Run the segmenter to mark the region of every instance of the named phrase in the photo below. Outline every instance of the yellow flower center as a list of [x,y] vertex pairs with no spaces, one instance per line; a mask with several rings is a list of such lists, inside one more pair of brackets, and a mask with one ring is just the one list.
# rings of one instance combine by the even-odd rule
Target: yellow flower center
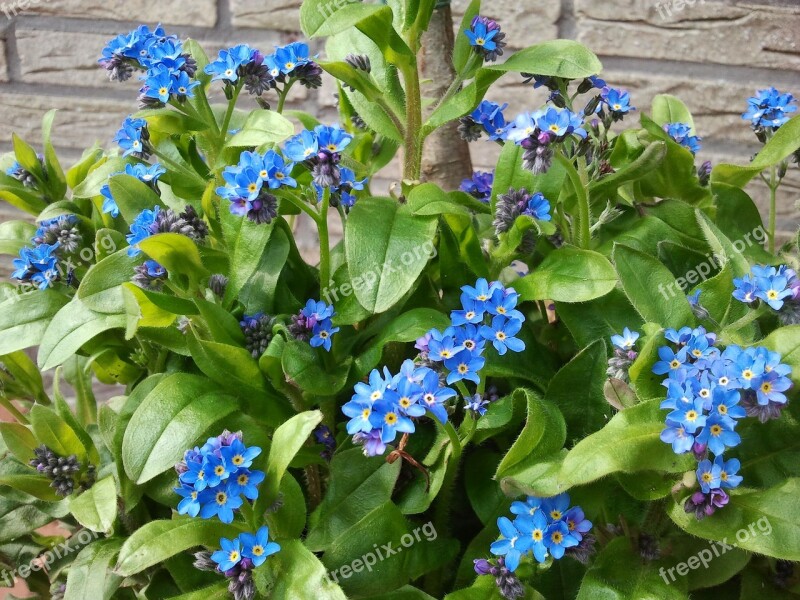
[[260,556],[264,553],[264,549],[261,545],[257,545],[252,547],[252,553],[256,556]]
[[386,424],[391,425],[393,425],[397,423],[398,418],[396,414],[392,412],[390,412],[386,414],[384,419]]

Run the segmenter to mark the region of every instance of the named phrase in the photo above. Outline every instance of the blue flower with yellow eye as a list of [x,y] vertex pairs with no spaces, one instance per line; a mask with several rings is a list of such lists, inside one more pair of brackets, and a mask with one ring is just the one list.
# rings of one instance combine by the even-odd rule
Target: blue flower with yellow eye
[[545,546],[555,560],[563,557],[567,549],[578,545],[579,541],[570,531],[568,525],[562,521],[557,521],[549,525],[545,533]]
[[553,218],[550,214],[551,206],[550,202],[546,199],[542,193],[536,192],[531,196],[522,212],[523,215],[527,215],[541,221],[549,221]]
[[211,560],[218,564],[219,570],[223,572],[229,571],[241,562],[242,554],[241,542],[238,538],[231,540],[224,538],[220,540],[221,549],[215,552],[211,556]]
[[297,162],[302,162],[316,156],[320,149],[318,139],[314,132],[308,130],[304,130],[286,141],[283,152],[290,160]]
[[524,321],[525,319],[523,315],[516,307],[520,296],[512,289],[498,289],[494,291],[489,301],[485,303],[486,309],[489,314],[497,316],[502,316],[513,320]]
[[279,544],[269,541],[269,530],[267,526],[263,526],[255,534],[245,533],[240,534],[239,538],[242,548],[242,555],[252,561],[254,566],[257,567],[264,563],[268,557],[278,552],[281,548]]
[[711,452],[715,455],[723,454],[726,448],[738,446],[741,441],[740,435],[734,431],[737,422],[730,418],[714,414],[707,418],[705,426],[702,430],[695,438],[698,443],[706,445]]
[[249,500],[253,500],[257,499],[259,494],[257,486],[265,480],[265,473],[261,471],[255,470],[251,471],[245,468],[240,468],[233,473],[229,478],[227,484],[227,493],[233,496],[242,495]]
[[230,471],[232,472],[240,468],[247,468],[251,467],[254,459],[261,454],[261,448],[254,446],[247,448],[241,440],[236,439],[228,446],[220,448],[221,455]]
[[317,142],[319,149],[332,153],[340,153],[349,145],[353,138],[353,136],[340,127],[324,125],[320,124],[315,127],[313,131],[317,138]]
[[738,487],[742,481],[744,477],[737,475],[740,468],[740,461],[734,458],[726,461],[722,455],[715,456],[714,465],[719,468],[720,487],[723,488],[732,489]]
[[703,427],[706,422],[706,417],[703,412],[704,399],[697,398],[688,404],[680,406],[676,409],[668,414],[667,419],[681,425],[685,431],[692,434],[696,433],[697,429]]
[[511,319],[498,315],[492,319],[491,326],[483,325],[480,329],[480,334],[486,341],[491,342],[497,351],[502,356],[509,350],[516,352],[522,352],[525,348],[524,342],[514,336],[521,330],[522,325],[522,321],[515,319]]
[[632,350],[640,336],[639,332],[632,331],[626,326],[623,331],[622,335],[616,334],[611,336],[611,341],[614,346],[622,350]]
[[530,551],[537,562],[544,563],[548,556],[548,550],[544,540],[549,526],[549,522],[543,511],[539,510],[529,515],[522,515],[514,520],[514,524],[519,532],[530,539]]
[[173,87],[173,74],[165,67],[160,66],[151,70],[145,80],[145,90],[144,94],[146,97],[158,99],[160,102],[165,103],[169,102]]
[[677,454],[682,454],[690,451],[695,441],[695,437],[687,431],[682,424],[668,419],[666,422],[666,428],[660,433],[660,438],[663,442],[671,444],[674,452]]
[[652,368],[653,373],[662,375],[668,373],[676,371],[682,368],[687,361],[687,355],[688,351],[685,347],[681,348],[677,353],[667,346],[661,346],[658,351],[659,361],[654,364]]
[[457,381],[466,380],[472,381],[476,384],[480,382],[479,371],[485,366],[485,358],[475,355],[466,349],[459,352],[454,356],[444,361],[445,365],[449,371],[446,381],[449,386]]
[[533,541],[530,535],[519,531],[515,525],[506,517],[500,517],[497,521],[498,528],[502,536],[500,540],[493,542],[490,547],[490,551],[497,556],[503,556],[505,560],[505,566],[512,572],[516,570],[520,563],[522,557],[533,545]]
[[447,408],[443,405],[447,400],[456,396],[456,392],[450,388],[441,386],[438,373],[428,368],[421,383],[422,391],[422,397],[421,404],[437,419],[443,424],[447,422],[448,418]]
[[768,127],[777,128],[789,121],[789,114],[796,111],[795,99],[791,93],[781,93],[774,86],[757,92],[755,96],[748,99],[748,108],[741,118],[751,121],[751,125],[755,128],[762,127]]
[[603,102],[611,113],[619,115],[624,115],[636,108],[630,105],[630,94],[626,91],[613,88],[605,88],[601,93],[601,97]]
[[718,464],[712,463],[710,460],[706,459],[699,463],[696,473],[697,479],[703,493],[709,493],[711,489],[715,489],[720,487],[721,479],[720,480],[721,466]]
[[414,423],[406,416],[402,412],[396,402],[398,398],[396,393],[392,392],[391,398],[388,394],[381,400],[375,403],[373,412],[370,417],[370,421],[375,429],[381,429],[381,441],[385,444],[394,441],[398,433],[414,433],[415,429]]
[[331,351],[332,336],[341,329],[338,327],[334,327],[330,318],[316,323],[313,328],[311,337],[309,342],[312,347],[318,347],[322,346],[326,351]]
[[297,187],[297,181],[291,175],[293,169],[295,165],[293,162],[288,162],[278,153],[272,150],[268,150],[263,159],[263,164],[266,171],[266,181],[271,189],[277,189],[282,186]]
[[146,150],[145,146],[145,142],[148,137],[147,132],[147,122],[143,119],[129,117],[123,121],[122,126],[113,139],[115,140],[123,151],[123,156],[127,156],[133,154],[144,154]]
[[191,98],[195,95],[192,90],[200,84],[200,82],[189,77],[189,75],[184,71],[179,71],[172,79],[171,93],[175,95],[180,99]]
[[153,210],[145,209],[139,214],[130,226],[130,232],[126,237],[130,247],[127,252],[129,256],[134,257],[139,255],[141,251],[138,247],[138,243],[154,234],[153,228],[157,220],[160,208],[157,205]]
[[217,487],[215,488],[208,488],[200,493],[200,499],[202,506],[199,514],[201,518],[206,519],[212,518],[216,516],[224,523],[232,523],[234,516],[234,510],[239,509],[243,503],[242,497],[231,495],[228,491],[227,487]]
[[174,488],[174,491],[184,498],[179,503],[177,508],[180,515],[188,515],[191,517],[197,517],[201,508],[201,505],[199,501],[199,493],[196,489],[182,487],[180,488]]
[[580,116],[566,108],[561,109],[553,107],[550,107],[539,113],[536,123],[539,130],[557,138],[561,138],[568,135],[574,134],[581,138],[585,138],[588,134],[583,127],[583,120]]

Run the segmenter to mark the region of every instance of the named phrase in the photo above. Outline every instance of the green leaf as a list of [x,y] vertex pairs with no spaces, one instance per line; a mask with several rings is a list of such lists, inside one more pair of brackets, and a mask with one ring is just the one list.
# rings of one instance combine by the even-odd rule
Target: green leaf
[[40,344],[44,334],[50,324],[51,320],[68,301],[66,297],[53,290],[31,292],[12,296],[0,304],[0,355],[10,354],[16,351]]
[[681,502],[673,504],[669,511],[669,516],[679,527],[692,535],[711,540],[722,541],[748,551],[790,561],[800,560],[800,525],[796,517],[800,508],[800,478],[789,478],[779,485],[765,490],[739,490],[731,495],[729,503],[710,518],[699,521],[691,514],[686,513]]
[[750,266],[747,260],[737,249],[734,243],[729,240],[710,219],[707,215],[698,209],[696,212],[696,218],[705,238],[715,255],[717,263],[721,266],[729,264],[732,272],[735,277],[740,277],[750,272]]
[[688,124],[691,128],[691,134],[696,136],[696,131],[691,113],[684,103],[678,98],[672,95],[666,94],[659,94],[654,97],[652,104],[652,120],[656,123],[661,126],[674,123],[681,123]]
[[183,373],[176,373],[161,380],[136,409],[125,432],[122,445],[122,455],[125,471],[132,481],[142,484],[173,467],[183,456],[186,449],[191,447],[213,424],[239,409],[238,402],[231,396],[215,388],[207,378]]
[[48,186],[54,198],[59,199],[63,197],[67,189],[67,182],[62,168],[59,162],[51,140],[52,125],[56,115],[57,110],[53,109],[45,114],[42,121],[42,134],[45,164],[48,182]]
[[205,546],[218,549],[220,537],[235,538],[242,532],[239,526],[223,524],[214,520],[204,520],[197,518],[178,518],[170,521],[160,520],[147,523],[137,530],[126,540],[119,553],[118,562],[114,570],[121,575],[127,577],[134,575],[177,554],[198,546]]
[[119,586],[123,577],[110,571],[109,566],[116,556],[122,544],[123,539],[102,539],[88,545],[77,555],[69,568],[64,596],[64,600],[85,600],[89,598],[96,600],[109,600]]
[[229,279],[225,292],[224,305],[229,306],[252,276],[256,273],[263,255],[274,229],[273,224],[264,225],[256,224],[244,218],[233,215],[226,211],[221,218],[225,234],[226,242],[230,252],[230,266]]
[[330,465],[330,486],[321,504],[313,516],[306,542],[309,549],[316,552],[323,551],[338,537],[374,509],[380,506],[391,498],[400,470],[399,462],[390,464],[380,457],[365,458],[360,448],[351,448],[335,454]]
[[468,215],[471,213],[463,206],[455,202],[437,185],[430,183],[425,183],[414,188],[408,196],[407,203],[413,215],[418,216],[432,216],[444,214],[451,214]]
[[762,149],[748,165],[742,166],[722,163],[715,166],[711,172],[711,184],[724,183],[737,187],[743,187],[764,170],[776,165],[787,158],[800,147],[800,116],[799,114],[780,127]]
[[329,578],[325,567],[309,550],[305,548],[300,540],[290,540],[281,543],[281,550],[267,561],[266,565],[260,568],[268,579],[264,596],[272,598],[328,600],[348,600],[343,591]]
[[[147,291],[130,282],[122,283],[123,301],[127,318],[126,339],[132,339],[140,327],[146,327],[165,328],[171,326],[177,318],[177,314],[162,308],[153,302]],[[194,304],[189,304],[194,310]]]
[[525,459],[510,472],[502,475],[501,485],[508,496],[523,493],[545,497],[552,496],[574,487],[595,481],[609,474],[618,472],[629,473],[645,471],[661,471],[673,473],[681,473],[692,468],[696,464],[693,457],[676,455],[670,446],[660,440],[660,434],[664,427],[664,414],[659,407],[661,400],[657,398],[638,404],[615,415],[603,429],[583,439],[568,452],[551,456],[548,460],[534,459]]
[[71,513],[80,524],[93,531],[100,533],[110,533],[117,514],[117,499],[116,486],[113,476],[108,476],[95,483],[90,489],[85,491],[78,496],[70,499],[69,508]]
[[589,184],[589,193],[593,203],[607,199],[615,200],[618,188],[628,183],[639,180],[654,170],[665,158],[667,154],[667,143],[657,141],[648,145],[642,153],[633,161],[617,169],[614,173],[604,176],[600,179]]
[[486,94],[489,88],[502,76],[502,72],[481,67],[476,73],[474,80],[465,86],[448,100],[437,107],[433,112],[424,125],[423,132],[428,133],[445,124],[469,113],[477,107]]
[[328,37],[340,32],[353,28],[360,21],[378,12],[382,8],[378,5],[346,4],[331,3],[324,0],[305,0],[300,7],[300,21],[303,32],[310,38],[319,37]]
[[240,390],[250,389],[262,392],[266,391],[265,382],[257,363],[250,353],[244,348],[198,338],[194,329],[187,337],[188,345],[193,358],[200,369],[213,380],[222,385],[231,385]]
[[78,291],[77,296],[87,308],[97,312],[112,314],[119,313],[124,310],[124,300],[121,285],[130,281],[134,273],[134,267],[141,262],[141,259],[128,256],[127,249],[122,249],[92,265],[81,282]]
[[770,350],[777,352],[781,354],[781,362],[792,366],[792,373],[790,375],[796,384],[800,384],[800,325],[793,325],[779,328],[772,332],[761,344]]
[[[570,439],[582,438],[602,428],[609,420],[611,411],[604,397],[603,386],[607,364],[606,344],[602,339],[598,339],[579,353],[553,377],[545,395],[546,400],[559,408],[565,420]],[[583,385],[576,387],[575,381],[585,381]]]
[[62,418],[52,410],[37,404],[32,407],[29,416],[32,430],[38,442],[47,446],[58,455],[67,457],[75,454],[79,461],[85,461],[88,449],[83,444],[77,432]]
[[505,72],[509,71],[534,73],[546,76],[573,79],[585,78],[600,73],[602,69],[602,65],[596,55],[580,43],[571,40],[559,39],[532,46],[513,54],[503,63],[484,67],[490,70]]
[[617,275],[609,261],[599,253],[569,246],[565,246],[550,253],[541,264],[529,275],[514,282],[514,287],[524,300],[553,300],[565,302],[584,302],[607,295],[617,284]]
[[0,223],[0,254],[8,254],[16,257],[19,253],[20,249],[31,244],[31,239],[34,235],[37,228],[34,224],[25,221],[15,220],[11,220]]
[[620,244],[615,244],[612,256],[626,294],[635,308],[645,320],[678,329],[684,326],[691,326],[695,320],[691,308],[683,292],[672,295],[668,292],[677,285],[675,279],[666,267],[654,257]]
[[18,475],[13,474],[9,475],[0,475],[0,486],[7,486],[39,499],[49,502],[58,502],[61,498],[55,492],[54,488],[50,486],[51,480],[42,474],[33,475],[21,474]]
[[21,463],[26,464],[34,457],[34,449],[39,445],[34,436],[28,428],[18,423],[8,422],[0,422],[0,435],[8,449]]
[[575,339],[579,347],[583,347],[598,339],[608,340],[611,335],[621,332],[626,326],[635,331],[641,324],[642,320],[621,289],[616,288],[601,298],[587,302],[577,303],[556,303],[556,311]]
[[155,206],[163,206],[158,194],[149,186],[133,176],[122,173],[111,176],[108,183],[111,194],[119,208],[121,215],[130,225],[143,210],[153,210]]
[[147,238],[139,242],[138,246],[144,253],[167,269],[169,279],[185,291],[196,290],[199,286],[199,282],[209,274],[203,265],[197,246],[189,237],[175,233],[162,233]]
[[293,124],[281,114],[274,111],[258,110],[250,113],[240,131],[236,134],[226,143],[226,147],[257,147],[267,144],[278,144],[295,133]]
[[512,394],[516,398],[527,398],[527,421],[519,436],[498,465],[495,478],[499,479],[524,460],[533,460],[544,457],[556,452],[562,448],[566,437],[566,426],[563,418],[556,405],[549,401],[543,400],[531,390],[523,389],[518,389]]
[[675,582],[669,582],[662,577],[656,567],[642,560],[638,552],[633,549],[628,538],[623,537],[614,539],[600,552],[587,572],[582,583],[576,600],[631,600],[635,599],[682,600],[687,599],[687,583],[685,578],[680,578]]
[[320,359],[318,351],[307,343],[289,339],[286,344],[281,357],[281,363],[287,379],[295,384],[303,390],[315,395],[328,396],[338,393],[344,386],[347,380],[352,358],[348,358],[338,365],[333,373],[328,372]]
[[48,326],[41,340],[38,356],[38,364],[42,370],[47,370],[63,363],[79,350],[83,345],[99,334],[112,329],[125,327],[126,317],[122,314],[105,314],[92,311],[77,298],[75,298],[60,309]]
[[358,202],[347,219],[345,245],[348,267],[355,294],[360,304],[373,313],[385,312],[400,300],[411,288],[427,263],[431,255],[436,227],[436,219],[431,217],[416,217],[394,200],[383,198],[368,198]]
[[295,456],[306,443],[310,435],[323,418],[320,411],[308,411],[294,416],[276,429],[273,438],[266,470],[266,476],[261,493],[267,504],[276,498],[283,477],[290,463]]

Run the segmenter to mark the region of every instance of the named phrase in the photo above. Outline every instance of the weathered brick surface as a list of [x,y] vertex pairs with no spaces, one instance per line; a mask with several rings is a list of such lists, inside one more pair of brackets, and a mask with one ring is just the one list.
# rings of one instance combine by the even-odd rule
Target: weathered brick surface
[[299,14],[300,0],[230,0],[230,6],[233,24],[238,27],[251,28],[272,29],[286,31],[300,31]]
[[[27,0],[28,9],[23,14],[48,15],[63,18],[117,20],[127,22],[139,20],[144,23],[156,23],[212,27],[217,23],[217,0],[39,0]],[[25,0],[17,0],[17,5],[26,4]],[[13,6],[13,0],[7,3]]]
[[6,44],[4,40],[0,39],[0,82],[7,82],[9,78],[8,73],[6,57]]
[[[497,0],[493,2],[485,3],[482,14],[498,20],[507,34],[506,40],[511,48],[517,48],[524,47],[541,41],[558,37],[558,29],[557,24],[562,11],[561,3],[554,0],[550,0],[543,2],[528,2],[517,0]],[[470,3],[470,0],[452,0],[451,4],[454,16],[456,29],[458,28],[464,12]]]

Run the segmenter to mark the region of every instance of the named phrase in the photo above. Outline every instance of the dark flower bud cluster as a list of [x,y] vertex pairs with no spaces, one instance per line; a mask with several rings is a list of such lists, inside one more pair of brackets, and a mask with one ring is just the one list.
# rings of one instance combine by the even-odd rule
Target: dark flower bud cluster
[[[6,174],[22,183],[26,187],[37,188],[38,184],[36,177],[22,166],[19,162],[15,161],[6,171]],[[43,156],[37,155],[39,162],[42,167],[40,171],[43,177],[46,177],[47,170],[46,170]]]
[[[42,474],[52,480],[51,486],[57,495],[64,497],[71,495],[75,491],[76,483],[76,476],[81,470],[81,464],[75,455],[64,457],[58,455],[44,444],[34,450],[34,458],[30,460],[29,464]],[[86,482],[80,483],[81,489],[88,489],[94,481],[94,468],[89,470],[92,474]]]
[[[223,573],[229,579],[228,590],[235,600],[252,600],[255,596],[255,587],[252,575],[252,570],[254,567],[253,561],[247,558],[240,558],[238,562],[231,568]],[[211,558],[212,553],[207,551],[195,552],[195,559],[193,566],[199,570],[219,573],[218,564]]]
[[330,461],[336,448],[336,441],[332,431],[327,425],[321,424],[315,429],[313,433],[317,442],[323,445],[324,449],[320,454],[325,460]]
[[371,63],[369,57],[365,55],[360,55],[348,54],[345,58],[345,62],[354,68],[354,69],[363,71],[367,73],[371,73]]
[[470,28],[463,33],[468,37],[470,44],[475,52],[480,55],[487,61],[496,61],[499,56],[503,55],[503,49],[506,45],[505,36],[497,22],[487,17],[477,15],[473,18]]
[[220,298],[224,297],[225,293],[228,283],[228,278],[221,274],[213,274],[209,279],[208,286],[211,291],[218,297]]
[[186,205],[184,211],[178,214],[171,209],[161,210],[156,217],[154,225],[154,233],[176,233],[184,235],[197,242],[203,241],[208,234],[208,228],[205,222],[197,213],[195,208],[190,205]]
[[525,595],[525,588],[516,575],[505,566],[503,557],[497,559],[495,564],[488,560],[484,559],[474,559],[474,570],[479,575],[490,575],[494,577],[498,590],[502,596],[508,600],[514,600],[521,598]]
[[274,317],[261,313],[257,313],[253,315],[245,315],[240,323],[240,326],[245,337],[246,348],[255,359],[258,359],[266,350],[273,337],[273,333]]
[[329,305],[322,301],[317,301],[310,299],[299,313],[292,316],[290,324],[288,328],[290,333],[296,340],[309,342],[312,347],[322,347],[327,351],[331,351],[332,337],[339,331],[339,327],[334,327],[332,321],[336,314],[332,305]]
[[[511,188],[507,193],[498,196],[496,205],[495,218],[493,222],[495,231],[498,236],[509,231],[519,216],[528,216],[539,221],[551,221],[550,208],[550,202],[539,192],[531,194],[524,188],[517,190]],[[523,253],[531,253],[536,245],[536,234],[530,229],[524,233],[519,249]]]
[[657,538],[644,532],[640,532],[638,536],[638,547],[640,555],[644,560],[649,562],[660,559],[661,551]]
[[70,215],[63,215],[39,223],[39,227],[35,233],[32,242],[37,245],[44,244],[51,245],[58,244],[59,251],[67,254],[71,254],[77,251],[82,241],[82,237],[76,226],[77,220],[77,216],[69,214]]
[[157,262],[153,260],[148,260],[141,265],[134,266],[134,273],[132,280],[136,285],[144,289],[155,291],[160,291],[167,276],[167,270]]

